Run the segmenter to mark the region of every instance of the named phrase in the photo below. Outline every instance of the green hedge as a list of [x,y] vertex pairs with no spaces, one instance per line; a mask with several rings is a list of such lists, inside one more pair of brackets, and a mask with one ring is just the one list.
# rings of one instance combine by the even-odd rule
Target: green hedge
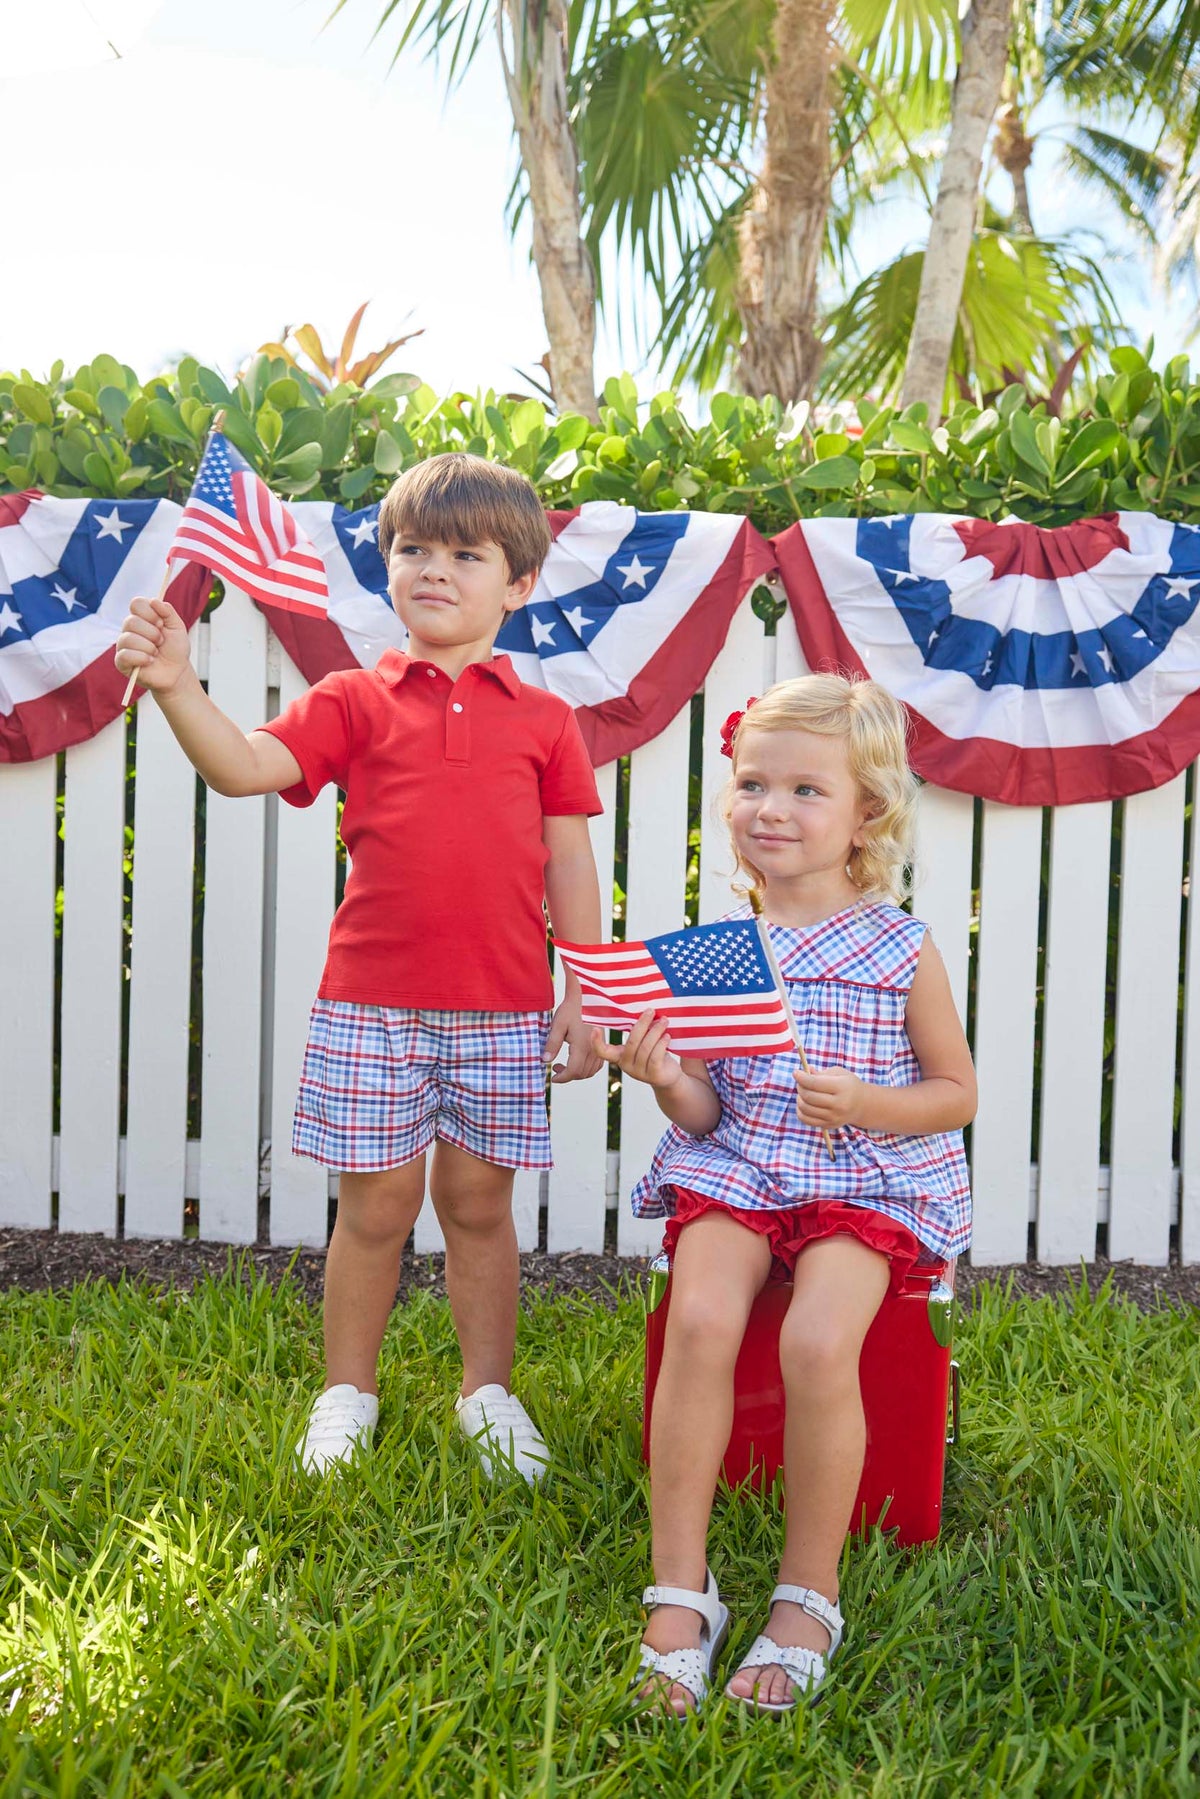
[[1085,407],[1069,418],[1053,417],[1015,384],[985,408],[960,401],[940,427],[928,428],[924,409],[857,405],[863,433],[852,439],[837,416],[818,427],[803,406],[788,411],[776,400],[716,394],[703,421],[688,423],[673,392],[641,404],[630,375],[607,381],[599,429],[578,414],[552,415],[537,399],[491,394],[438,396],[414,375],[387,375],[365,390],[345,383],[325,393],[282,360],[258,354],[232,387],[215,371],[185,357],[174,371],[141,383],[132,369],[105,355],[67,375],[58,363],[47,380],[0,373],[0,491],[35,486],[53,494],[184,498],[207,431],[221,408],[227,435],[277,491],[360,506],[379,498],[398,471],[441,450],[464,449],[513,464],[529,473],[549,507],[570,507],[594,499],[625,501],[653,511],[686,507],[746,514],[767,535],[802,517],[947,510],[994,519],[1010,513],[1047,526],[1114,509],[1150,510],[1179,520],[1200,512],[1200,391],[1183,356],[1155,372],[1137,350],[1124,346],[1112,354],[1112,373],[1095,382]]

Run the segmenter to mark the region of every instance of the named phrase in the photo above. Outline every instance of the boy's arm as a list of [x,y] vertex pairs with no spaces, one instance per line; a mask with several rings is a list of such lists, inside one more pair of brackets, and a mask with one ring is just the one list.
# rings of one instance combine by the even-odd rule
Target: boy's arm
[[210,700],[191,665],[187,629],[175,609],[163,599],[134,598],[117,641],[116,666],[122,674],[136,673],[139,683],[151,691],[181,747],[209,787],[223,795],[235,797],[281,791],[300,782],[304,776],[294,756],[281,741],[268,732],[255,731],[247,735]]
[[[599,888],[586,815],[543,817],[543,840],[547,853],[544,880],[548,913],[555,935],[574,943],[599,943],[602,931]],[[550,1075],[554,1083],[592,1076],[602,1064],[593,1047],[590,1029],[582,1024],[582,1001],[578,978],[572,970],[565,968],[565,998],[555,1013],[546,1047],[546,1059],[551,1062],[566,1042],[569,1060]]]
[[669,1051],[669,1026],[649,1009],[643,1013],[620,1046],[607,1046],[599,1029],[592,1033],[597,1054],[630,1076],[651,1086],[660,1110],[683,1131],[698,1137],[710,1134],[721,1120],[722,1106],[704,1062],[694,1058],[678,1058]]

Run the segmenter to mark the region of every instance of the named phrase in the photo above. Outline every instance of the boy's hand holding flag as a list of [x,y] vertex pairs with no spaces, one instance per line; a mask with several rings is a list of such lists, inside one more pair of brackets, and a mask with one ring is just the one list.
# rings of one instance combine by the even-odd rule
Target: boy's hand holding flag
[[[220,431],[221,414],[211,433],[168,555],[167,568],[156,600],[136,602],[131,609],[136,617],[167,632],[157,656],[162,656],[183,623],[164,597],[174,562],[196,562],[249,595],[283,609],[322,619],[327,616],[328,590],[324,562],[292,514]],[[123,702],[127,704],[138,681],[149,688],[168,689],[178,675],[177,656],[167,653],[165,669],[156,668],[157,657],[145,654],[154,641],[151,632],[145,645],[122,644],[117,664],[130,675]],[[131,664],[129,651],[143,658]]]

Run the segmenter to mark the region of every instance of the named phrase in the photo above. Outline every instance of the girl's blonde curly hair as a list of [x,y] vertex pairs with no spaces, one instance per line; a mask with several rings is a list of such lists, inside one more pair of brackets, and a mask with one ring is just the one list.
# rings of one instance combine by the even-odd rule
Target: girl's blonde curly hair
[[[735,773],[739,743],[746,730],[784,731],[800,730],[848,739],[849,768],[869,813],[863,846],[851,849],[847,872],[864,899],[901,901],[910,893],[918,784],[907,762],[908,721],[903,706],[881,686],[866,678],[851,679],[837,674],[811,674],[774,685],[741,716],[732,734],[731,744]],[[750,891],[761,900],[765,887],[765,875],[739,855],[733,846],[739,869],[751,878]],[[731,824],[734,782],[732,778],[720,798],[721,814],[727,827]]]

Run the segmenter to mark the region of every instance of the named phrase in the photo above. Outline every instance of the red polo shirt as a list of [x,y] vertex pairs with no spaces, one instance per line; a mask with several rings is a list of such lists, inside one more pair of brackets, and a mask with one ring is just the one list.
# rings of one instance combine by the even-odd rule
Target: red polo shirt
[[335,782],[346,794],[341,830],[351,862],[344,898],[333,922],[319,996],[375,1004],[450,1010],[546,1010],[553,1004],[544,915],[544,816],[594,815],[601,811],[591,764],[572,711],[560,697],[522,683],[505,655],[469,665],[455,682],[431,664],[389,649],[375,668],[331,673],[264,727],[287,746],[302,769],[304,781],[281,794],[291,805],[308,806],[326,783]]

